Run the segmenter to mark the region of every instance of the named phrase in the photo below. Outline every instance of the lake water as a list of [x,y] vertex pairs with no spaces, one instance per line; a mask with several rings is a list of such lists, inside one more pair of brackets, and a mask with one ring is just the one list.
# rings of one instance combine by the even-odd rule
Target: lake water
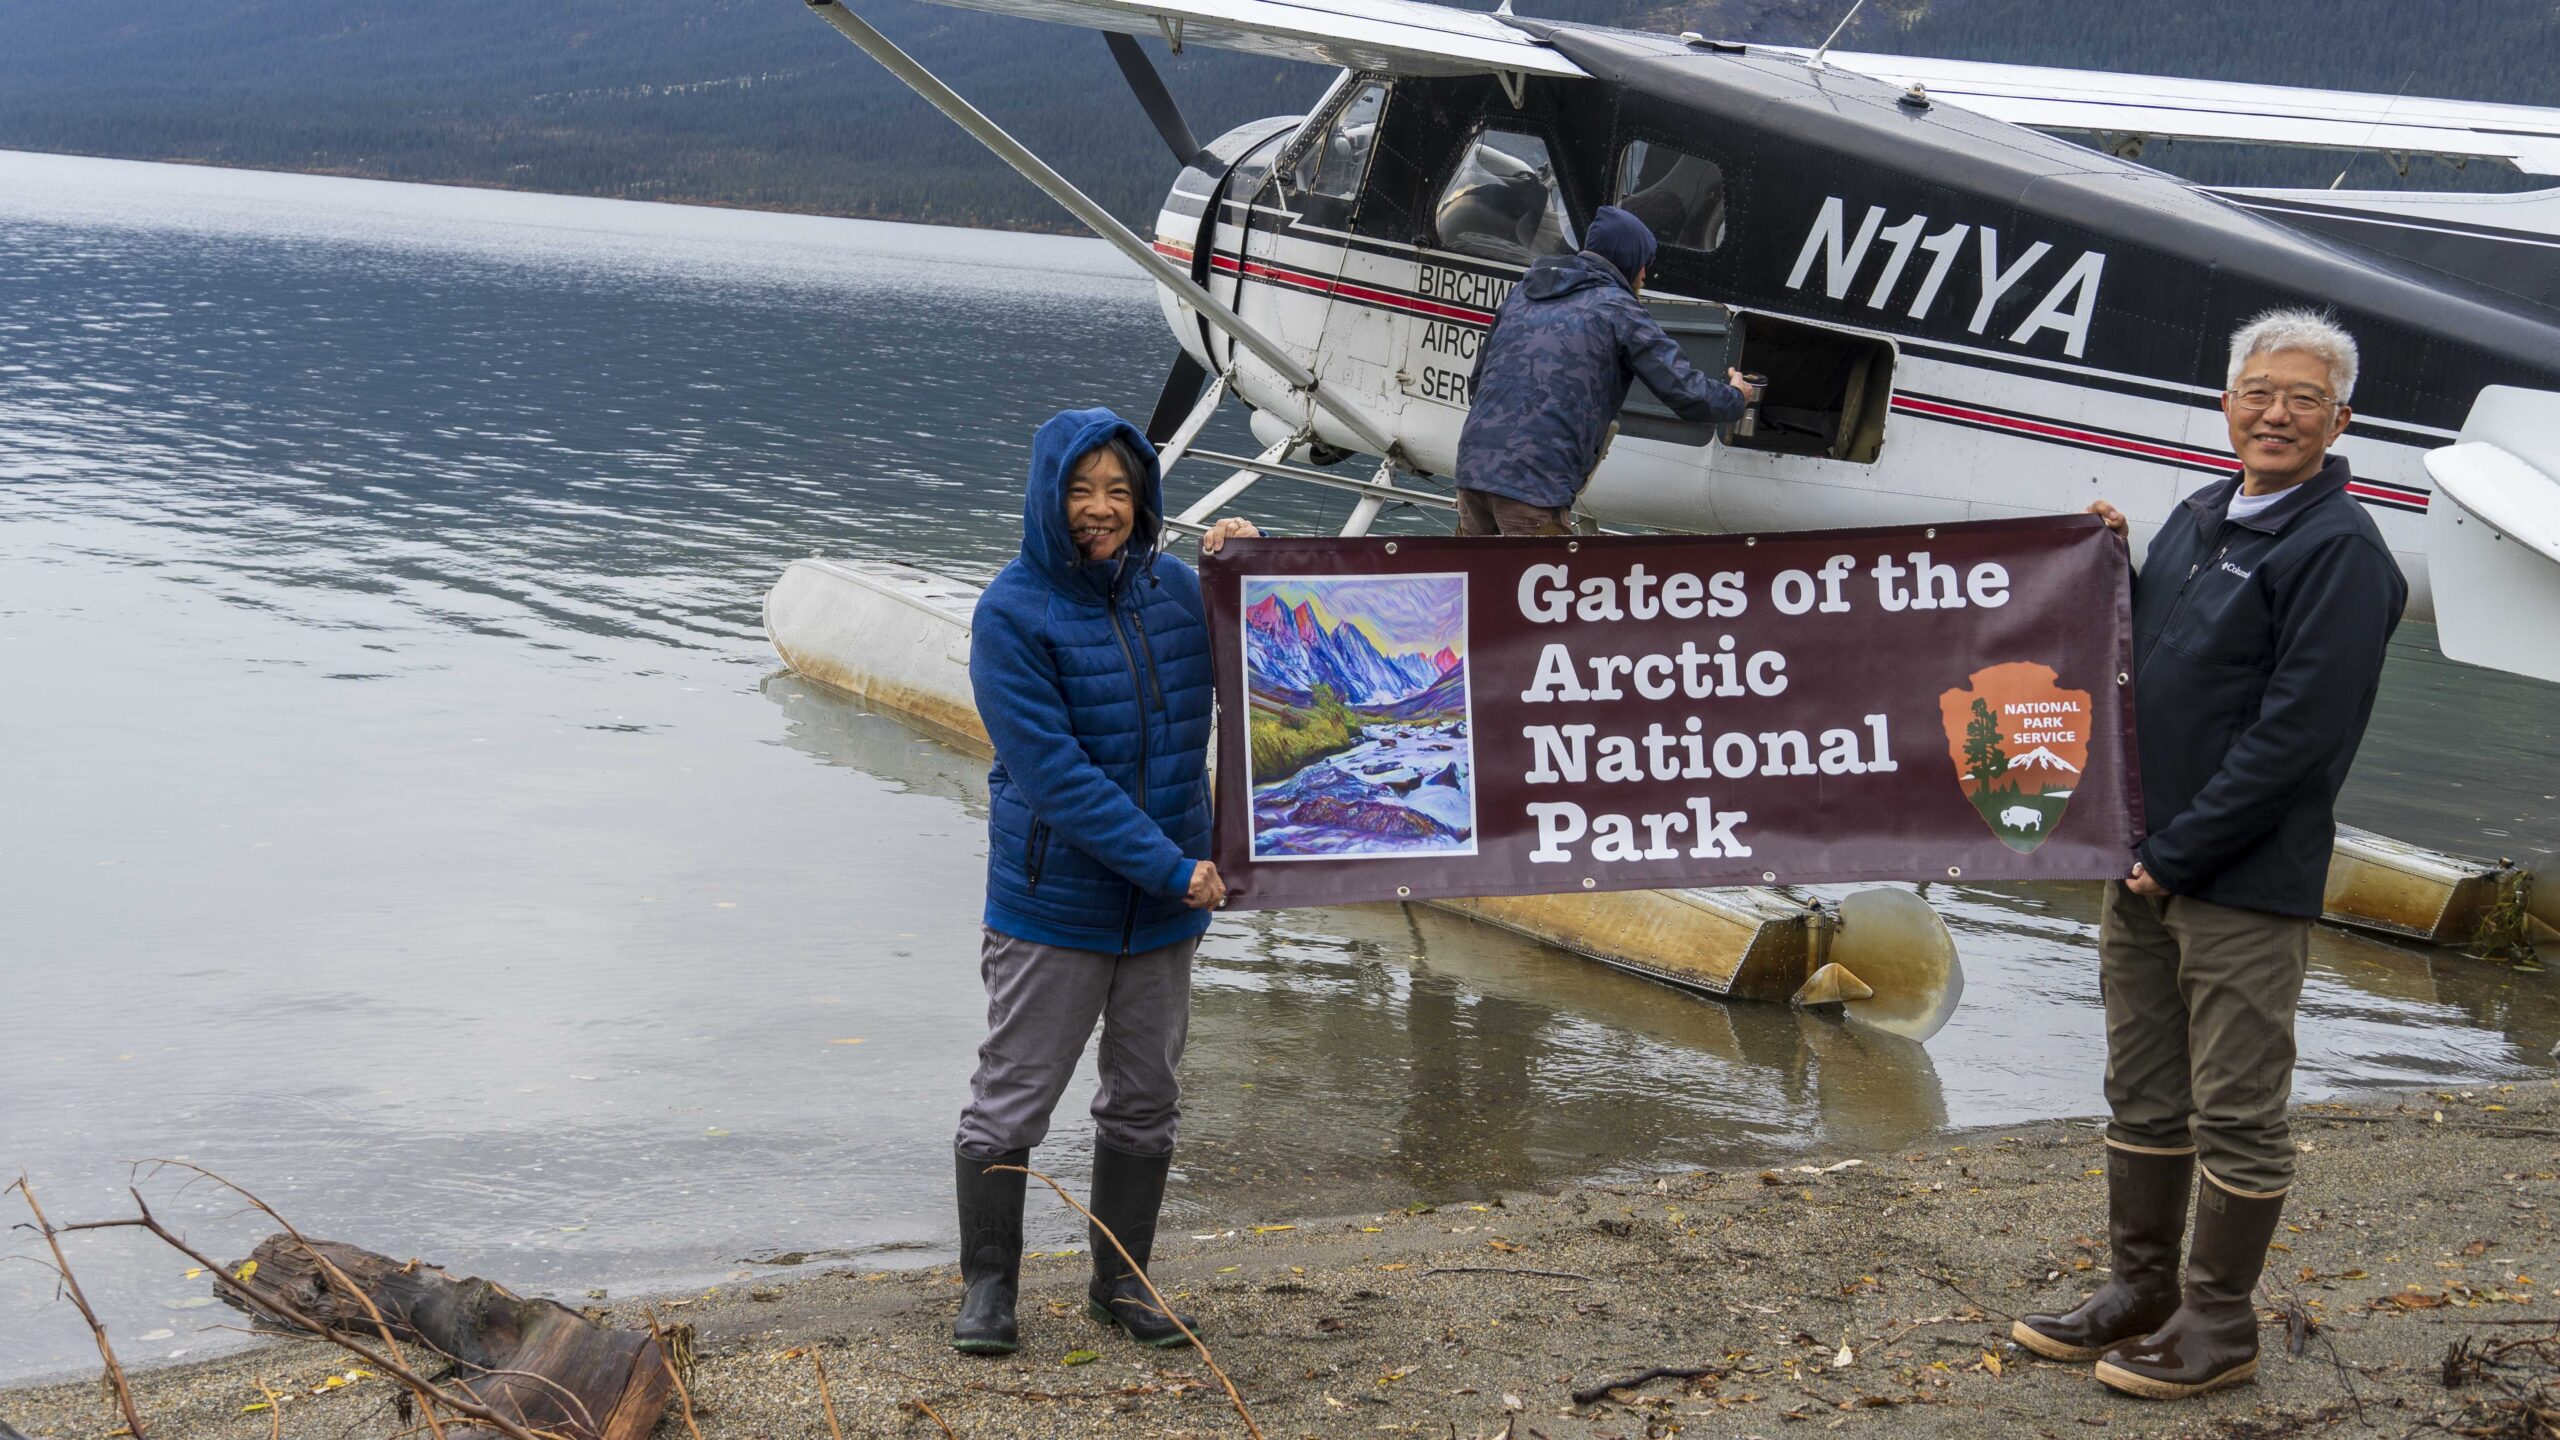
[[[979,764],[777,671],[758,624],[760,595],[788,559],[813,552],[901,558],[978,580],[1011,554],[1030,429],[1063,404],[1149,405],[1172,344],[1135,272],[1089,241],[0,153],[0,1173],[26,1169],[56,1220],[118,1213],[131,1161],[184,1155],[254,1188],[308,1230],[553,1293],[711,1285],[783,1250],[872,1269],[948,1256],[948,1140],[983,1019],[975,966],[984,782]],[[1720,1007],[1426,910],[1221,916],[1201,951],[1175,1224],[1281,1219],[1684,1166],[1911,1142],[1939,1128],[2100,1110],[2093,887],[1935,888],[1968,969],[1966,1003],[1924,1053],[1769,1007]],[[2446,663],[2411,627],[2346,805],[2348,819],[2415,841],[2550,863],[2560,842],[2554,691]],[[2542,1081],[2560,1025],[2551,979],[2321,931],[2304,1008],[2301,1090]],[[171,1255],[107,1234],[73,1241],[74,1261],[134,1361],[236,1345]],[[0,1380],[82,1366],[87,1334],[34,1266],[0,1264]],[[162,1178],[146,1188],[220,1255],[263,1234],[221,1197]],[[1081,1177],[1089,1131],[1078,1089],[1040,1163]],[[1337,508],[1269,486],[1251,509],[1303,532]],[[1071,1242],[1071,1216],[1038,1204],[1036,1246]]]

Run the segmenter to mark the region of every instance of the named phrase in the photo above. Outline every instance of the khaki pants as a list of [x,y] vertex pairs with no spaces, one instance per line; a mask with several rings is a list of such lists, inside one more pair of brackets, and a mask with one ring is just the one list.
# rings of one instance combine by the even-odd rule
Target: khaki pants
[[1461,487],[1456,493],[1459,510],[1459,536],[1554,536],[1574,533],[1569,508],[1536,506],[1505,496]]
[[2221,1188],[2250,1197],[2277,1194],[2291,1186],[2295,1160],[2286,1117],[2296,1051],[2294,1021],[2307,963],[2309,921],[2214,904],[2190,897],[2147,898],[2111,881],[2105,889],[2099,944],[2108,1047],[2105,1089],[2112,1112],[2108,1143],[2134,1151],[2198,1152],[2200,1165]]

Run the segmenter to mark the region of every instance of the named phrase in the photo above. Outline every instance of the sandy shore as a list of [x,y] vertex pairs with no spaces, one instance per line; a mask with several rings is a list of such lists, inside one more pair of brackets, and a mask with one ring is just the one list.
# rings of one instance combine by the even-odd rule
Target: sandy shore
[[[2448,1348],[2559,1335],[2560,1087],[2404,1094],[2296,1110],[2301,1179],[2263,1293],[2260,1381],[2203,1401],[2164,1406],[2114,1397],[2079,1368],[2034,1361],[2007,1343],[2009,1315],[2067,1304],[2098,1282],[2105,1263],[2099,1140],[2090,1123],[2053,1123],[1954,1136],[1926,1150],[1825,1158],[1783,1171],[1693,1171],[1637,1188],[1587,1187],[1484,1204],[1168,1236],[1158,1266],[1269,1436],[1738,1437],[1838,1429],[1957,1435],[2402,1433],[2498,1396],[2494,1383],[2443,1384]],[[1241,1435],[1245,1429],[1195,1353],[1140,1351],[1082,1317],[1083,1256],[1026,1263],[1023,1353],[1000,1361],[957,1357],[943,1344],[957,1288],[951,1269],[770,1277],[654,1303],[700,1334],[693,1409],[707,1440],[828,1435],[809,1352],[824,1355],[846,1436],[941,1436],[921,1400],[959,1437]],[[284,1436],[385,1437],[404,1432],[379,1381],[308,1394],[347,1359],[311,1342],[278,1342],[219,1360],[139,1375],[139,1400],[155,1434],[218,1440],[269,1436],[255,1381],[285,1392]],[[0,1391],[0,1415],[32,1437],[103,1437],[118,1425],[94,1383]],[[1658,1366],[1702,1370],[1576,1405],[1573,1393]],[[2316,1320],[2299,1357],[2287,1353],[2287,1310]],[[639,1304],[618,1299],[599,1310],[632,1322]]]

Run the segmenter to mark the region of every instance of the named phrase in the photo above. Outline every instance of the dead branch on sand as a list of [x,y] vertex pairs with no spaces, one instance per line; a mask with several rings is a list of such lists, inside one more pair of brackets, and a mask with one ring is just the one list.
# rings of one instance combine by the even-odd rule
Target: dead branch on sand
[[1199,1353],[1204,1363],[1225,1389],[1233,1407],[1254,1440],[1267,1440],[1233,1382],[1198,1335],[1191,1330],[1160,1293],[1152,1280],[1130,1254],[1117,1236],[1052,1178],[1036,1170],[1020,1166],[996,1166],[989,1169],[1018,1171],[1045,1184],[1110,1242],[1155,1303],[1156,1310],[1175,1326]]
[[139,1440],[147,1434],[130,1392],[129,1384],[105,1329],[81,1290],[57,1238],[58,1233],[41,1210],[24,1171],[8,1189],[19,1193],[36,1219],[33,1228],[44,1238],[54,1258],[53,1268],[64,1290],[90,1328],[104,1366],[104,1379],[122,1408],[129,1434]]

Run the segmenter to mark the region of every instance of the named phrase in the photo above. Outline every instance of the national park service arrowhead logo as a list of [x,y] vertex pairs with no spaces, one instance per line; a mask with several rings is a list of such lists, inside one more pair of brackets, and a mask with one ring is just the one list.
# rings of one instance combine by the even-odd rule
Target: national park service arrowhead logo
[[2051,836],[2085,770],[2093,709],[2090,692],[2061,689],[2054,669],[2029,661],[1995,665],[1970,675],[1967,688],[1943,691],[1940,701],[1942,720],[1961,788],[1996,836],[2016,851],[2031,852]]

